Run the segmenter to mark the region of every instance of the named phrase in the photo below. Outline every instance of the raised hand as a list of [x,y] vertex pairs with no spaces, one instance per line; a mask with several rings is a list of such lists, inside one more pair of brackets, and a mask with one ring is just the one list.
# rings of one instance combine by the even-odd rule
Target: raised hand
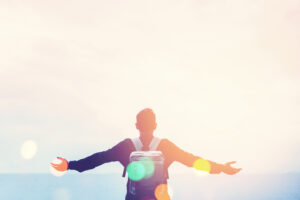
[[59,157],[56,158],[62,161],[60,162],[62,163],[58,164],[51,163],[52,167],[58,171],[66,171],[68,168],[68,161],[66,159]]
[[235,168],[230,165],[236,163],[236,161],[231,161],[233,162],[227,162],[224,166],[222,170],[225,174],[232,175],[233,175],[239,172],[239,170],[240,172],[242,168]]

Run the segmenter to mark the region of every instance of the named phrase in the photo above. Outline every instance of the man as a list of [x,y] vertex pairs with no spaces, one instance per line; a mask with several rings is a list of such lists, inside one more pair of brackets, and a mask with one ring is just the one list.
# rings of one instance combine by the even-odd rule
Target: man
[[[129,159],[132,152],[136,151],[136,145],[134,144],[134,140],[127,138],[108,150],[96,153],[83,159],[76,161],[72,161],[68,162],[65,158],[58,157],[62,162],[59,164],[50,163],[54,168],[59,171],[74,170],[81,172],[94,168],[108,162],[119,161],[123,165],[125,169],[129,165],[130,161]],[[175,161],[177,161],[189,167],[193,167],[199,170],[203,170],[208,172],[211,174],[218,174],[222,172],[226,174],[232,175],[238,173],[242,168],[235,168],[230,165],[236,162],[229,162],[225,164],[219,164],[211,161],[205,160],[197,156],[195,156],[182,150],[173,143],[166,139],[161,139],[156,148],[157,151],[161,151],[164,158],[164,170],[167,172],[168,167]],[[142,144],[142,151],[146,151],[150,150],[149,146],[154,137],[153,133],[157,126],[156,122],[156,118],[154,113],[151,109],[147,108],[138,113],[136,117],[136,127],[140,133],[139,140]],[[135,198],[128,192],[129,186],[129,178],[127,184],[127,189],[126,200],[136,199],[140,200],[140,198]],[[156,199],[153,190],[153,195],[148,199]],[[166,175],[166,179],[164,181],[165,184],[167,184],[168,175]]]

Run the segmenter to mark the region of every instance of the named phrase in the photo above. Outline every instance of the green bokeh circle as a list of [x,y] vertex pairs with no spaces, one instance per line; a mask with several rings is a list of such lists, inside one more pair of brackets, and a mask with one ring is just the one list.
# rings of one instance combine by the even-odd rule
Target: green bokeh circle
[[128,174],[128,176],[131,180],[136,181],[138,181],[144,178],[146,173],[145,167],[144,166],[142,162],[138,161],[134,161],[132,162],[128,165],[126,170]]
[[153,161],[149,158],[142,158],[140,162],[142,163],[145,169],[145,174],[143,178],[149,178],[153,175],[155,167]]

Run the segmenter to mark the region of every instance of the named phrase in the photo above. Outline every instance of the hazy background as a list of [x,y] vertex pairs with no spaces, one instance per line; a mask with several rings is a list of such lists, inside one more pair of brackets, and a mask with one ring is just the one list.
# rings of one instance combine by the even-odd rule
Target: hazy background
[[[150,0],[123,1],[119,0],[103,1],[96,0],[82,1],[61,0],[45,1],[6,1],[0,0],[0,173],[49,172],[49,164],[58,154],[70,160],[79,159],[111,147],[124,138],[138,136],[134,125],[137,112],[148,106],[156,112],[158,125],[156,135],[160,137],[166,137],[187,151],[211,160],[222,162],[237,160],[237,166],[242,167],[244,173],[269,173],[300,172],[300,122],[299,118],[300,108],[300,0],[294,0],[196,0],[174,1]],[[24,160],[20,153],[21,145],[30,138],[37,144],[37,153],[31,160]],[[101,173],[116,172],[122,174],[121,164],[107,164],[92,171]],[[170,173],[190,170],[179,164],[175,164],[170,168]]]

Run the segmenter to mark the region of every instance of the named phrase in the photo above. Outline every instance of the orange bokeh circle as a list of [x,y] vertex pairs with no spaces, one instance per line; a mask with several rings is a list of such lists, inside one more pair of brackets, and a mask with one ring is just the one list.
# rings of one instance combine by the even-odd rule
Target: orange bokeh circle
[[155,190],[155,196],[157,199],[158,200],[170,200],[170,197],[168,193],[168,188],[167,184],[161,184],[157,186]]

